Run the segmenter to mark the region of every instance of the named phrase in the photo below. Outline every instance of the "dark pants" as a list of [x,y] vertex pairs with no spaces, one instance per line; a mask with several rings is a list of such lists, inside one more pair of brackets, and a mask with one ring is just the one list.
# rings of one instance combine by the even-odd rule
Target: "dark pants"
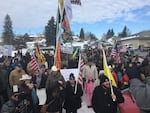
[[77,113],[77,110],[72,111],[66,110],[66,113]]
[[2,91],[0,95],[1,95],[4,102],[8,101],[9,100],[8,95],[8,90],[6,89]]

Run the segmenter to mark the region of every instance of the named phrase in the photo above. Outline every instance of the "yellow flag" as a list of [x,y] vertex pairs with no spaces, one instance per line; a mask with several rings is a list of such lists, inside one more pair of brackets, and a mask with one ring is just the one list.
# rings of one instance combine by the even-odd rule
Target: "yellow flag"
[[38,64],[44,64],[46,61],[46,59],[44,55],[40,50],[39,45],[37,44],[35,53],[37,60]]
[[59,0],[59,9],[61,14],[61,16],[64,8],[64,0]]
[[110,79],[113,86],[117,87],[117,85],[111,72],[108,66],[106,58],[105,51],[103,49],[103,62],[104,74]]

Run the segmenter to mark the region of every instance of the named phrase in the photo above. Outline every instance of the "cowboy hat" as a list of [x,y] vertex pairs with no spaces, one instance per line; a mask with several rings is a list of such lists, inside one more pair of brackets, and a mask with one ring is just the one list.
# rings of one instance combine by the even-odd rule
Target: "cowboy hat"
[[21,77],[20,80],[30,80],[31,78],[32,77],[27,74],[23,74],[25,75],[22,75],[22,79]]
[[51,70],[53,71],[57,71],[58,70],[56,66],[52,66]]

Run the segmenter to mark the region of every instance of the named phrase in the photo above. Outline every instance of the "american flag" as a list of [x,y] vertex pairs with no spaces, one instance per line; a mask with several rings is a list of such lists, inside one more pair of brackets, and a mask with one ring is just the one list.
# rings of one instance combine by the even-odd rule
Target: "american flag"
[[77,84],[79,83],[83,89],[83,84],[82,75],[82,71],[84,64],[83,60],[81,60],[81,54],[79,54],[79,58],[78,69],[79,73],[75,87],[75,89],[74,93],[76,94],[77,90]]
[[120,63],[121,61],[120,62],[120,57],[117,44],[116,43],[112,49],[111,54],[111,55],[114,59],[116,63]]
[[31,70],[34,70],[35,71],[39,69],[39,66],[33,53],[31,56],[31,61],[29,62],[30,66],[29,64]]
[[79,61],[80,65],[79,70],[78,80],[77,80],[80,85],[82,86],[83,83],[82,78],[82,72],[84,65],[83,59],[81,59],[81,62],[79,59],[80,63]]
[[81,0],[71,0],[71,2],[72,4],[81,5]]
[[118,51],[123,53],[127,52],[127,46],[123,45],[121,45],[118,47]]
[[116,57],[116,56],[118,52],[117,44],[116,43],[112,49],[111,54],[111,56]]

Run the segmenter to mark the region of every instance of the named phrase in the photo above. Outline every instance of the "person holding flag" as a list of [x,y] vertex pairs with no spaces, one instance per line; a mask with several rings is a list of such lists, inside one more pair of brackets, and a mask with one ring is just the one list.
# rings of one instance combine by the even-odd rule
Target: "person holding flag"
[[99,77],[100,81],[100,85],[95,88],[93,92],[92,101],[92,106],[95,113],[117,113],[117,104],[119,103],[123,103],[124,101],[124,99],[120,90],[117,88],[113,86],[112,85],[113,93],[112,92],[111,87],[111,83],[109,82],[109,78],[105,75],[103,74]]
[[[83,95],[83,91],[80,84],[78,83],[77,82],[73,73],[70,73],[69,77],[69,81],[67,81],[65,91],[65,96],[64,109],[66,109],[66,113],[77,113],[77,109],[81,108],[81,98]],[[76,87],[76,83],[77,85],[77,90]],[[75,91],[76,89],[76,93]]]

